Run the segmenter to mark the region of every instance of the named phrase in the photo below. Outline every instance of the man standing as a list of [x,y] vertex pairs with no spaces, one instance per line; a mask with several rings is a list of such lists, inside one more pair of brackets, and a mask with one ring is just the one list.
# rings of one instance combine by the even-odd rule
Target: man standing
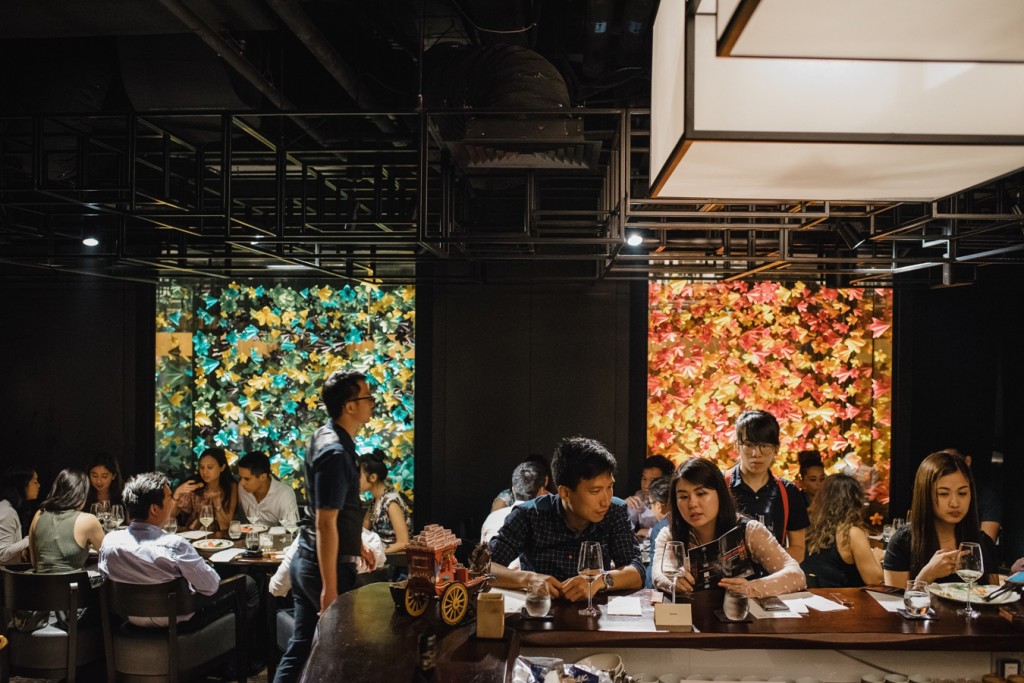
[[779,447],[779,425],[772,414],[760,410],[742,412],[736,423],[736,437],[740,458],[740,464],[725,473],[727,483],[741,511],[752,518],[763,517],[764,523],[797,562],[802,562],[805,554],[805,536],[810,523],[803,495],[793,482],[773,475],[770,470]]
[[255,524],[259,523],[271,526],[284,526],[283,521],[289,519],[298,522],[298,509],[294,490],[272,476],[269,457],[261,451],[253,451],[240,458],[237,464],[239,475],[239,501],[249,522]]
[[354,587],[356,576],[356,561],[361,554],[372,570],[375,566],[375,557],[361,542],[362,515],[359,499],[359,474],[354,437],[371,418],[375,401],[368,388],[363,374],[352,371],[336,371],[323,383],[322,400],[332,421],[315,432],[308,445],[304,463],[305,481],[313,521],[302,529],[290,570],[294,609],[294,630],[276,673],[275,683],[294,683],[298,678],[309,654],[318,617],[338,596]]
[[[541,578],[547,581],[554,596],[574,601],[586,599],[589,592],[588,583],[577,574],[578,555],[582,541],[600,542],[606,571],[613,561],[616,569],[604,573],[603,578],[592,583],[594,591],[636,589],[643,587],[644,574],[639,543],[631,528],[626,503],[612,496],[616,458],[598,441],[581,437],[566,438],[558,445],[552,463],[552,472],[557,494],[543,495],[514,507],[496,536],[490,541],[491,571],[497,576],[496,586],[524,589],[533,578]],[[508,569],[508,565],[518,556],[521,570]]]
[[[195,613],[178,617],[178,621],[187,621],[188,628],[193,629],[211,622],[229,610],[234,599],[229,591],[219,596],[220,576],[199,554],[188,540],[176,534],[164,533],[163,528],[176,510],[166,476],[156,471],[132,476],[125,484],[122,494],[127,513],[132,521],[126,529],[114,531],[106,535],[99,550],[98,569],[113,581],[135,584],[157,584],[183,577],[198,594],[214,596],[212,601]],[[259,601],[255,581],[246,576],[247,608],[251,618]],[[129,621],[139,626],[166,627],[166,619],[130,617]]]

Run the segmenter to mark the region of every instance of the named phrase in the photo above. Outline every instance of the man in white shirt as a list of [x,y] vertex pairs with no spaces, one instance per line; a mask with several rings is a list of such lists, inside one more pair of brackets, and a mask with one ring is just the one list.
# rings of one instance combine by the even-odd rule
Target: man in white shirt
[[272,476],[268,455],[258,451],[248,453],[239,460],[237,464],[240,480],[238,496],[246,517],[250,523],[272,526],[289,526],[283,523],[288,518],[295,522],[299,519],[295,491]]
[[[220,578],[216,571],[202,558],[188,540],[178,535],[162,531],[176,509],[166,475],[156,472],[138,474],[127,481],[122,494],[127,513],[132,520],[127,529],[114,531],[106,535],[99,550],[98,569],[113,581],[135,584],[152,584],[163,583],[181,577],[185,578],[195,592],[212,597],[212,601],[193,614],[178,616],[178,622],[187,621],[190,629],[209,623],[229,610],[233,599],[228,591],[219,596]],[[246,576],[248,609],[253,614],[259,600],[254,581]],[[132,623],[141,626],[166,626],[166,619],[130,617]]]
[[485,520],[481,529],[481,542],[486,543],[496,535],[515,506],[544,494],[549,493],[545,487],[546,474],[543,469],[537,462],[527,460],[517,466],[513,473],[512,482],[512,489],[514,500],[513,506],[500,508],[491,512]]

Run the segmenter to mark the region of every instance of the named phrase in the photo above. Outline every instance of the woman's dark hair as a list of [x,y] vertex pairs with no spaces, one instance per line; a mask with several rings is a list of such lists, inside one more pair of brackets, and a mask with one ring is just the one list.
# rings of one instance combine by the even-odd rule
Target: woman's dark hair
[[387,478],[389,470],[385,462],[386,457],[384,452],[379,449],[375,449],[371,452],[362,454],[359,458],[359,462],[360,468],[368,475],[376,475],[378,481],[385,482]]
[[940,547],[935,525],[936,517],[934,511],[936,496],[936,482],[942,477],[958,472],[964,475],[970,487],[971,499],[966,515],[954,527],[957,546],[962,542],[979,542],[981,533],[978,515],[976,487],[971,471],[963,456],[941,450],[926,457],[919,466],[915,477],[909,523],[911,536],[911,552],[910,575],[915,576]]
[[88,477],[83,471],[72,469],[63,469],[58,474],[47,497],[40,506],[41,510],[49,512],[58,512],[79,509],[84,506],[90,486]]
[[803,450],[798,453],[799,470],[801,477],[805,477],[807,470],[816,467],[824,468],[823,462],[819,452],[815,450]]
[[[90,463],[85,471],[87,475],[91,475],[91,472],[94,468],[102,466],[112,473],[113,477],[109,489],[109,498],[112,504],[122,504],[123,479],[119,464],[115,458],[107,453],[99,453],[91,459]],[[87,500],[87,505],[97,502],[97,495],[96,490],[91,484],[91,476],[90,479],[90,485]]]
[[806,539],[807,553],[811,554],[837,545],[837,539],[845,537],[853,526],[862,527],[862,507],[865,493],[856,478],[843,474],[837,474],[826,478],[810,514],[811,523]]
[[232,489],[236,482],[228,466],[226,452],[223,448],[213,447],[203,451],[198,460],[195,474],[190,479],[193,481],[202,482],[202,478],[198,471],[199,462],[205,457],[212,457],[219,465],[223,466],[223,470],[219,474],[219,485],[225,496],[230,496]]
[[16,510],[24,504],[26,488],[36,473],[33,468],[22,466],[14,466],[7,469],[0,484],[0,500],[8,500],[12,507]]
[[740,519],[738,509],[722,473],[714,463],[702,457],[691,457],[683,462],[676,470],[672,477],[670,488],[671,511],[669,524],[671,531],[672,539],[687,542],[687,547],[697,544],[691,535],[692,529],[682,516],[677,499],[677,485],[682,478],[694,485],[717,492],[718,500],[718,513],[715,523],[715,538],[720,536],[734,527]]

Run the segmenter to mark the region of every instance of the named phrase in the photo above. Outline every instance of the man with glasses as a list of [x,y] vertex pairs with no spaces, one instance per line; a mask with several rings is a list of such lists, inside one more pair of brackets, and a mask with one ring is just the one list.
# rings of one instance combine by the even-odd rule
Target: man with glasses
[[298,679],[310,651],[313,636],[319,616],[338,596],[354,587],[357,573],[356,561],[361,555],[372,572],[377,562],[371,550],[362,545],[362,514],[359,497],[359,471],[354,437],[372,417],[375,401],[367,386],[365,375],[354,371],[336,371],[323,383],[322,400],[332,421],[315,432],[308,445],[304,463],[305,481],[312,523],[303,526],[290,569],[294,609],[294,630],[276,673],[275,683],[292,683]]
[[781,477],[775,477],[770,470],[779,447],[779,425],[773,415],[762,410],[744,411],[736,421],[736,437],[740,458],[739,464],[724,474],[739,509],[751,518],[761,519],[791,556],[799,562],[804,560],[806,531],[810,524],[805,501],[799,489],[793,482]]

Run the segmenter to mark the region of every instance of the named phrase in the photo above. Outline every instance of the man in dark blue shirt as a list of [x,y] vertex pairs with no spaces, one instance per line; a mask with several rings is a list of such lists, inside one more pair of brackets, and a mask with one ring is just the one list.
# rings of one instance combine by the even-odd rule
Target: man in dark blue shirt
[[352,371],[335,371],[324,383],[322,391],[323,402],[332,421],[316,431],[309,442],[304,462],[305,481],[313,523],[304,526],[290,567],[294,609],[294,630],[276,673],[275,683],[292,683],[298,679],[310,651],[314,632],[319,616],[339,595],[353,588],[356,576],[356,561],[361,554],[372,570],[375,565],[374,555],[361,542],[362,515],[359,499],[359,470],[353,438],[372,416],[375,401],[367,386],[364,374]]
[[[616,458],[598,441],[581,437],[565,438],[556,449],[551,467],[558,494],[544,495],[517,506],[509,515],[500,531],[490,542],[491,570],[497,577],[496,586],[525,589],[531,579],[538,577],[547,581],[554,596],[574,601],[587,599],[589,593],[588,584],[577,573],[578,555],[582,541],[597,541],[601,544],[606,573],[592,584],[594,591],[613,589],[637,589],[643,587],[644,575],[639,543],[632,530],[626,505],[621,499],[612,496]],[[520,558],[521,570],[512,570],[507,567],[516,557]]]
[[806,531],[810,524],[804,497],[796,485],[784,478],[774,476],[770,470],[779,447],[779,426],[777,420],[769,413],[760,410],[744,411],[736,420],[736,437],[741,463],[724,474],[726,481],[740,510],[750,518],[764,517],[764,523],[793,558],[800,562],[804,560]]

